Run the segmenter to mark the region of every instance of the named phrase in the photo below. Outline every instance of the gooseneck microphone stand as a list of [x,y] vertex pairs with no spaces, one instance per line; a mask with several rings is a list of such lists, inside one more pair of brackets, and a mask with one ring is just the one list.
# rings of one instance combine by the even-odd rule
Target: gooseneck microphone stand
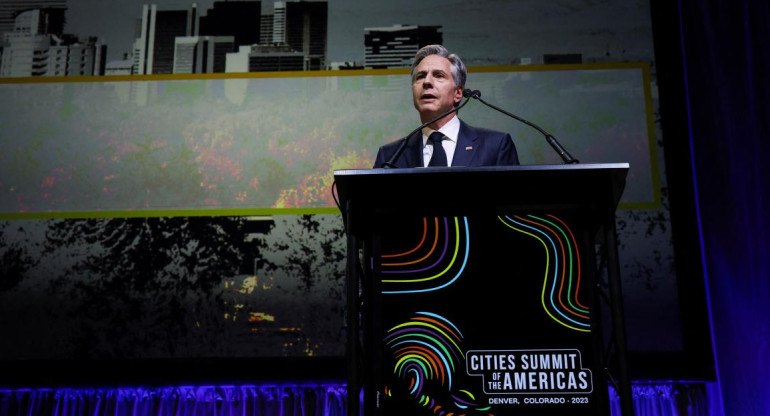
[[472,90],[466,89],[464,92],[464,97],[473,98],[481,102],[485,105],[491,108],[530,126],[537,130],[545,136],[546,140],[562,159],[565,164],[575,164],[580,162],[571,156],[552,135],[548,133],[538,126],[531,122],[513,114],[485,101],[481,97],[481,92],[478,90]]

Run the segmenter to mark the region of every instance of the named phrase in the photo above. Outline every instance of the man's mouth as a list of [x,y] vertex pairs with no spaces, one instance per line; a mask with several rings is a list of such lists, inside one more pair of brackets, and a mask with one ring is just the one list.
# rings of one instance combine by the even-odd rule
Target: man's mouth
[[431,94],[424,94],[419,97],[423,100],[432,99],[438,98],[435,95]]

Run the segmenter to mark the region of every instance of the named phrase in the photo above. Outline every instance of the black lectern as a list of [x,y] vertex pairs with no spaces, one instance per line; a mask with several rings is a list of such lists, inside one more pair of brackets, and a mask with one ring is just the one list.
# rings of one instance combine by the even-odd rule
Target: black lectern
[[[567,165],[461,168],[343,170],[335,172],[335,182],[347,233],[348,415],[385,415],[609,415],[608,381],[613,383],[620,396],[623,415],[632,414],[630,383],[625,363],[626,354],[614,219],[614,213],[624,188],[628,164]],[[610,311],[611,337],[603,336],[602,309]]]

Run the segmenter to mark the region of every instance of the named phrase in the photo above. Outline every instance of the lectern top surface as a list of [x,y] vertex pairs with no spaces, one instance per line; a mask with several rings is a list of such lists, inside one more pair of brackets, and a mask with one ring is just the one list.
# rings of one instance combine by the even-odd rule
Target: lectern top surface
[[403,174],[450,172],[457,173],[480,172],[511,171],[574,171],[597,170],[629,170],[629,164],[624,162],[622,163],[580,164],[521,165],[513,166],[495,166],[473,167],[437,167],[426,168],[422,167],[393,169],[387,168],[361,169],[341,169],[334,172],[335,176],[360,175]]
[[537,165],[476,167],[419,168],[341,170],[335,171],[335,181],[341,207],[346,207],[351,202],[363,216],[377,211],[408,210],[412,212],[464,212],[484,210],[535,209],[580,209],[595,212],[605,212],[616,208],[624,189],[629,166],[628,162],[608,164]]

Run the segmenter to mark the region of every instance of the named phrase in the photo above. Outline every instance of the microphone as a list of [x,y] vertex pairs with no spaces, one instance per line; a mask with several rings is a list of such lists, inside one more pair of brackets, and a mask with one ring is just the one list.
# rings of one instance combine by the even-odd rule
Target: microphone
[[533,123],[517,116],[500,108],[485,101],[481,97],[481,92],[478,90],[474,90],[464,89],[463,96],[468,99],[473,98],[481,102],[487,106],[496,110],[534,128],[544,135],[547,141],[562,159],[565,164],[576,164],[580,162],[571,156],[552,135],[546,132],[541,128]]
[[470,98],[471,97],[465,96],[465,91],[469,90],[464,90],[465,101],[458,106],[455,107],[433,119],[423,124],[415,129],[402,139],[402,142],[392,156],[384,163],[379,167],[384,168],[398,168],[394,163],[403,152],[410,137],[417,132],[450,114],[458,111],[469,102]]
[[478,99],[481,97],[481,92],[478,90],[463,89],[463,95],[464,97],[468,97]]

